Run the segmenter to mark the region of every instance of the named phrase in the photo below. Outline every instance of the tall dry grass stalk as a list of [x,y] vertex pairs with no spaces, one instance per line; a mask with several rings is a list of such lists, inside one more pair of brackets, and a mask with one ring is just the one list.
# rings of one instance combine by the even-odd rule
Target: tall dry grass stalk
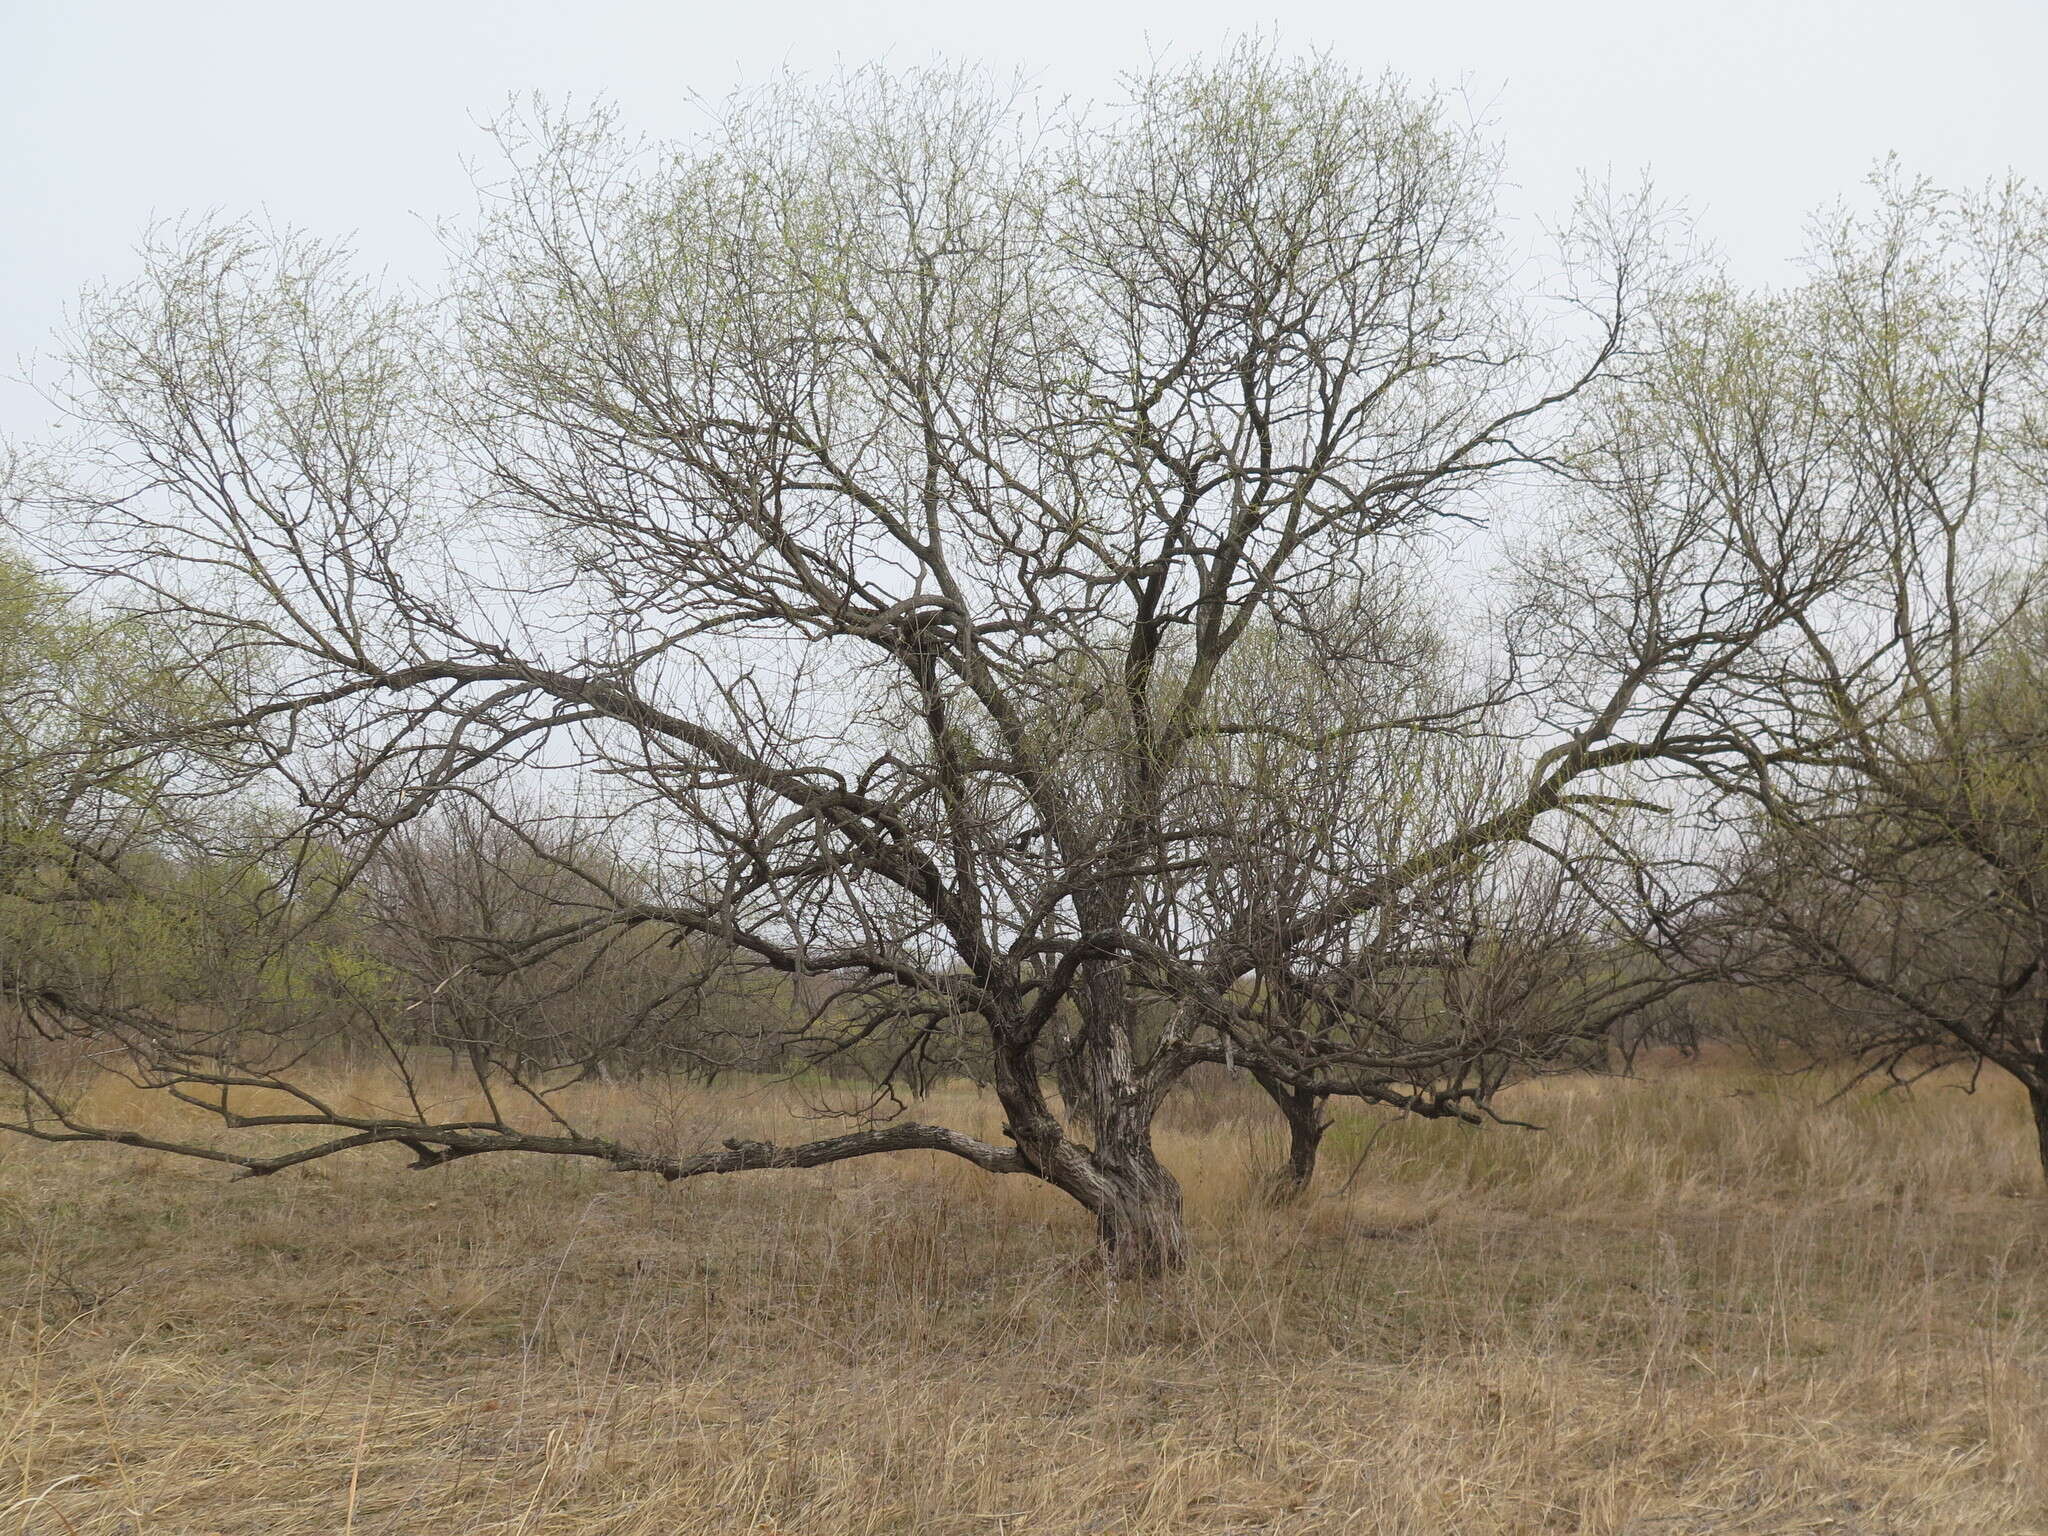
[[[1513,1109],[1550,1127],[1543,1135],[1358,1120],[1333,1131],[1316,1199],[1284,1213],[1259,1204],[1256,1178],[1278,1153],[1270,1111],[1225,1089],[1175,1107],[1163,1148],[1186,1184],[1201,1257],[1187,1275],[1142,1289],[1110,1287],[1085,1263],[1090,1236],[1077,1209],[1029,1184],[922,1157],[666,1186],[543,1161],[479,1161],[418,1175],[377,1157],[244,1184],[145,1155],[0,1145],[5,1412],[0,1421],[0,1535],[540,1533],[1000,1536],[1179,1532],[1958,1533],[2048,1532],[2048,1235],[2020,1098],[1999,1090],[1823,1104],[1824,1084],[1694,1068],[1645,1081],[1562,1080],[1515,1089]],[[621,1128],[687,1143],[709,1125],[771,1132],[801,1109],[788,1095],[592,1089]],[[990,1130],[988,1107],[950,1090],[920,1113]]]

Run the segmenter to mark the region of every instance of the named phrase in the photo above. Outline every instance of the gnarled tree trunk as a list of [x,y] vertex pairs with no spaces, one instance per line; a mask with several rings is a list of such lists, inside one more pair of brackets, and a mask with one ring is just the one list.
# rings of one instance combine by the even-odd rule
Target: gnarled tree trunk
[[1108,1126],[1091,1159],[1097,1177],[1091,1208],[1096,1219],[1099,1246],[1104,1265],[1113,1276],[1148,1279],[1183,1268],[1189,1254],[1180,1183],[1155,1155],[1148,1123]]
[[1180,1185],[1157,1156],[1150,1133],[1158,1096],[1143,1091],[1108,1031],[1097,1031],[1081,1048],[1101,1050],[1103,1056],[1084,1067],[1070,1061],[1062,1075],[1068,1113],[1076,1115],[1094,1136],[1092,1150],[1068,1138],[1046,1100],[1028,1040],[1011,1031],[995,1062],[995,1089],[1008,1117],[1004,1131],[1039,1174],[1081,1204],[1096,1219],[1099,1255],[1108,1273],[1121,1277],[1148,1278],[1183,1268],[1189,1255]]

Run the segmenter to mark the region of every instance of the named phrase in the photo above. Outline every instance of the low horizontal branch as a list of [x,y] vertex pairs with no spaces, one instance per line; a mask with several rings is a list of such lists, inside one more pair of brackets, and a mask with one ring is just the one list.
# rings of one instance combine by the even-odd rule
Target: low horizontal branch
[[0,1121],[0,1129],[47,1142],[119,1145],[232,1166],[238,1178],[264,1177],[347,1151],[388,1143],[412,1151],[414,1169],[436,1168],[469,1157],[506,1153],[577,1157],[605,1163],[618,1172],[652,1172],[672,1181],[696,1176],[762,1170],[811,1168],[871,1155],[918,1150],[945,1152],[997,1173],[1029,1173],[1033,1168],[1016,1149],[993,1144],[945,1127],[921,1123],[890,1124],[817,1140],[787,1145],[729,1137],[719,1150],[679,1158],[649,1154],[602,1138],[536,1133],[500,1126],[454,1125],[392,1120],[363,1125],[349,1134],[267,1156],[85,1122],[43,1100],[48,1119]]
[[671,1180],[703,1175],[761,1170],[809,1168],[860,1157],[892,1152],[924,1150],[947,1152],[994,1173],[1032,1172],[1031,1166],[1016,1149],[998,1146],[944,1127],[914,1122],[881,1126],[840,1136],[789,1145],[729,1138],[719,1151],[678,1159],[627,1156],[608,1159],[621,1172],[655,1172]]

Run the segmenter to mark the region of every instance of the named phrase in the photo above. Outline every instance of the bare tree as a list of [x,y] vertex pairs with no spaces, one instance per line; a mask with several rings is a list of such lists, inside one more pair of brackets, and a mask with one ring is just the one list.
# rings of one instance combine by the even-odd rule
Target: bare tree
[[1886,172],[1876,179],[1874,208],[1825,221],[1805,285],[1769,299],[1707,294],[1685,316],[1654,383],[1632,399],[1625,497],[1663,509],[1696,508],[1715,534],[1701,546],[1740,572],[1787,571],[1827,596],[1729,670],[1707,708],[1726,728],[1747,733],[1755,754],[1742,772],[1717,779],[1741,841],[1728,842],[1718,921],[1695,930],[1698,944],[1742,965],[1751,983],[1807,998],[1802,1028],[1863,1056],[1873,1071],[1899,1079],[1956,1059],[2006,1068],[2029,1090],[2048,1154],[2048,927],[2044,927],[2040,642],[2044,472],[2048,472],[2048,206],[2017,184],[1954,195]]
[[1186,819],[1210,826],[1211,859],[1160,885],[1142,919],[1155,945],[1177,953],[1220,931],[1236,935],[1252,965],[1228,987],[1183,1002],[1217,1018],[1205,1059],[1251,1074],[1288,1126],[1288,1157],[1267,1188],[1285,1201],[1307,1192],[1333,1098],[1477,1124],[1493,1119],[1492,1098],[1511,1078],[1584,1067],[1618,1022],[1675,993],[1690,977],[1656,941],[1641,849],[1629,848],[1618,883],[1603,852],[1508,838],[1418,874],[1385,900],[1306,939],[1291,928],[1296,916],[1339,896],[1362,870],[1396,868],[1439,847],[1515,793],[1528,762],[1486,724],[1515,693],[1514,679],[1500,677],[1478,698],[1462,691],[1440,615],[1429,613],[1398,570],[1378,573],[1369,588],[1323,603],[1302,629],[1244,641],[1218,679],[1216,710],[1235,723],[1186,755],[1178,803]]
[[1971,1084],[1987,1064],[2011,1074],[2029,1094],[2044,1172],[2048,1172],[2048,934],[2040,902],[2048,861],[2048,678],[2042,677],[2039,618],[2033,614],[2007,631],[1997,649],[1976,659],[1936,720],[1886,735],[1887,756],[1803,786],[1797,819],[1758,817],[1724,896],[1726,923],[1743,935],[1735,950],[1752,985],[1807,1001],[1804,1016],[1770,1015],[1770,1044],[1821,1057],[1860,1059],[1864,1076],[1900,1086],[1958,1062],[1972,1067]]
[[[78,428],[39,503],[64,521],[69,558],[119,577],[131,603],[175,613],[196,667],[240,666],[260,696],[227,722],[332,845],[373,844],[455,789],[535,772],[578,783],[583,813],[656,882],[530,944],[646,929],[729,950],[805,983],[834,978],[831,1038],[974,1039],[1006,1118],[1000,1142],[897,1119],[815,1141],[653,1156],[568,1122],[542,1082],[521,1085],[549,1115],[354,1117],[295,1082],[296,1110],[223,1128],[304,1135],[285,1150],[230,1139],[193,1148],[260,1175],[344,1148],[390,1141],[427,1166],[498,1151],[576,1156],[679,1178],[923,1149],[1050,1182],[1092,1213],[1109,1264],[1142,1275],[1182,1262],[1180,1195],[1150,1136],[1162,1099],[1193,1064],[1226,1058],[1292,1095],[1436,1078],[1473,1054],[1464,1023],[1401,1055],[1399,1028],[1347,1033],[1389,990],[1378,933],[1428,932],[1418,913],[1485,910],[1442,892],[1560,821],[1620,830],[1655,778],[1747,761],[1748,737],[1702,717],[1699,698],[1808,602],[1799,549],[1711,573],[1656,555],[1699,535],[1658,508],[1588,519],[1522,600],[1430,599],[1458,658],[1434,696],[1386,683],[1411,664],[1358,638],[1395,633],[1373,594],[1426,591],[1442,542],[1562,468],[1563,406],[1598,395],[1638,360],[1638,314],[1667,275],[1647,211],[1588,209],[1543,301],[1524,293],[1493,208],[1493,152],[1430,97],[1253,48],[1135,79],[1127,110],[1051,122],[967,76],[859,77],[821,94],[785,88],[740,102],[703,141],[676,150],[626,141],[603,119],[508,128],[510,160],[444,301],[423,307],[378,297],[328,248],[233,227],[195,230],[157,248],[145,279],[88,304],[70,405]],[[1267,881],[1258,815],[1213,792],[1221,743],[1301,730],[1257,690],[1229,685],[1244,648],[1307,636],[1331,726],[1303,738],[1334,765],[1371,739],[1373,771],[1428,781],[1442,742],[1511,743],[1482,771],[1348,825],[1293,879],[1225,900],[1230,880]],[[121,1036],[167,1088],[278,1080],[233,1060],[201,1067],[163,1017]],[[122,1139],[69,1102],[31,1095],[13,1128],[56,1138]],[[1472,936],[1489,987],[1503,940]],[[1467,971],[1436,965],[1436,996],[1452,998]],[[1297,991],[1323,1018],[1303,1046]]]
[[[1618,928],[1611,908],[1588,898],[1566,869],[1510,856],[1462,875],[1427,909],[1409,908],[1403,933],[1354,934],[1257,972],[1239,1011],[1262,1044],[1253,1073],[1289,1126],[1289,1155],[1270,1187],[1277,1199],[1296,1199],[1310,1187],[1331,1099],[1360,1101],[1408,1114],[1481,1124],[1502,1119],[1493,1102],[1503,1086],[1537,1076],[1605,1067],[1606,1044],[1617,1026],[1704,978],[1700,968],[1678,965],[1643,934]],[[1228,1035],[1220,1053],[1227,1062],[1235,1051]],[[1272,1070],[1273,1057],[1285,1058],[1286,1072]]]

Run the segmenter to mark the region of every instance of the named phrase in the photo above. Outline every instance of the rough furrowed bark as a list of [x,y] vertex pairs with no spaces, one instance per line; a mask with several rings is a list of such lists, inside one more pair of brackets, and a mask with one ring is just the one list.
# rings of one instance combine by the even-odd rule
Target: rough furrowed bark
[[1107,1155],[1099,1146],[1093,1159],[1099,1176],[1094,1206],[1100,1255],[1107,1272],[1116,1278],[1147,1279],[1180,1270],[1189,1258],[1180,1184],[1157,1158],[1147,1138],[1136,1146],[1127,1146]]
[[[1121,1278],[1149,1278],[1183,1268],[1189,1255],[1179,1183],[1157,1158],[1151,1137],[1150,1101],[1131,1082],[1119,1085],[1129,1091],[1100,1095],[1090,1109],[1071,1104],[1066,1107],[1094,1132],[1092,1148],[1067,1137],[1046,1099],[1027,1040],[1015,1036],[996,1058],[995,1088],[1008,1118],[1004,1130],[1032,1170],[1079,1203],[1096,1219],[1099,1258],[1108,1274]],[[1086,1073],[1074,1075],[1077,1097],[1088,1095],[1092,1086]]]

